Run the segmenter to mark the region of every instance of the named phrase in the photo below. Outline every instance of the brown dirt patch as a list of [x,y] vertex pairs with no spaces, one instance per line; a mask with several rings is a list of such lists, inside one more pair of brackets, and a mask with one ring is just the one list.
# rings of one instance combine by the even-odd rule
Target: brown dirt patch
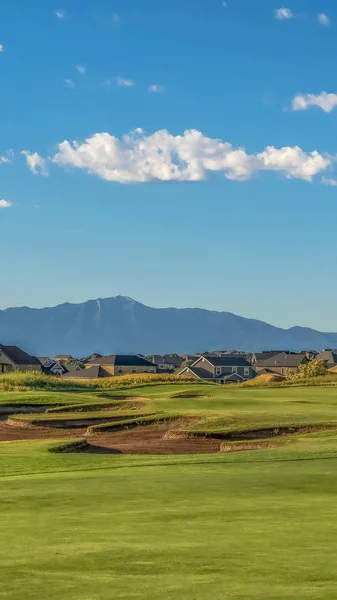
[[[209,438],[197,438],[178,440],[163,439],[169,427],[168,423],[139,427],[129,430],[123,430],[115,432],[100,433],[92,435],[87,439],[90,445],[88,452],[100,454],[116,454],[120,453],[158,455],[189,454],[201,454],[216,453],[220,451],[220,440]],[[53,429],[41,427],[23,428],[10,426],[5,422],[0,422],[0,441],[43,440],[74,438],[84,437],[86,433],[86,428]]]
[[91,449],[90,451],[108,452],[112,450],[130,454],[166,455],[181,454],[205,454],[216,453],[220,451],[220,440],[216,440],[211,438],[197,438],[178,440],[166,439],[165,435],[168,429],[167,423],[153,425],[140,427],[128,430],[92,435],[88,440],[95,450]]
[[14,427],[6,423],[8,422],[0,421],[0,442],[5,441],[35,440],[66,438],[75,438],[84,436],[86,429],[50,429],[41,427],[24,428],[26,427]]
[[278,447],[284,445],[284,442],[270,442],[266,443],[260,442],[251,442],[236,444],[222,443],[221,446],[220,451],[224,453],[240,452],[245,451],[264,450],[273,448]]

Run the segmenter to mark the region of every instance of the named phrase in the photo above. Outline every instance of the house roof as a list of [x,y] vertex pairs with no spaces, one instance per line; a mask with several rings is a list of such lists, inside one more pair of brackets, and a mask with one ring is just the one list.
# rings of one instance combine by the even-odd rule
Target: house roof
[[[250,366],[250,364],[244,356],[238,355],[232,356],[234,355],[224,355],[220,357],[216,356],[206,356],[204,357],[212,366],[217,367],[225,367],[229,366],[231,367],[236,366],[234,367],[243,366]],[[192,365],[202,362],[203,357],[201,357]]]
[[188,368],[184,368],[183,371],[180,372],[180,374],[188,370],[195,374],[198,378],[203,379],[213,379],[212,374],[213,373],[211,373],[205,369],[194,367],[186,367]]
[[257,361],[256,366],[265,368],[268,367],[272,369],[274,367],[298,367],[306,358],[306,353],[293,354],[289,354],[282,352],[269,358],[264,360]]
[[85,364],[85,363],[89,363],[89,362],[99,358],[102,358],[102,355],[99,353],[93,353],[81,359],[81,362]]
[[63,354],[59,355],[56,355],[55,358],[56,361],[63,360],[73,359],[74,357],[72,355],[68,354],[62,355]]
[[326,362],[330,364],[337,364],[337,350],[325,350],[318,355],[317,354],[316,359],[325,361]]
[[138,355],[123,355],[115,354],[117,355],[104,356],[90,361],[86,364],[117,366],[136,366],[143,367],[150,366],[154,367],[156,364]]
[[182,363],[185,360],[181,357],[174,357],[166,355],[154,355],[154,363],[158,365],[162,365],[164,364],[171,365],[175,367],[179,367]]
[[0,351],[3,351],[15,364],[20,365],[35,365],[40,366],[41,363],[37,357],[34,357],[25,352],[17,346],[8,346],[0,345]]
[[40,356],[38,357],[37,357],[40,363],[43,364],[47,361],[51,360],[50,357],[44,356],[46,357]]
[[253,356],[254,356],[256,361],[261,361],[269,359],[281,353],[281,351],[265,351],[263,352],[255,352]]
[[95,379],[105,377],[111,377],[111,374],[106,371],[105,369],[98,365],[96,365],[86,369],[77,370],[65,373],[62,377],[64,378],[79,379]]

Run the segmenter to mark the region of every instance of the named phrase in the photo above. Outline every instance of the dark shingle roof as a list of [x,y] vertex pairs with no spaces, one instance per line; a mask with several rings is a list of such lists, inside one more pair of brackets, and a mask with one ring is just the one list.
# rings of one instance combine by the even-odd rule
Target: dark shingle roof
[[193,372],[196,376],[202,379],[213,379],[212,373],[204,369],[195,367],[188,367],[189,370]]
[[104,365],[123,366],[137,366],[141,367],[150,366],[154,367],[156,365],[150,361],[138,355],[120,355],[116,355],[104,356],[100,358],[90,361],[86,364]]
[[276,366],[277,367],[298,367],[303,361],[307,360],[305,353],[293,354],[288,354],[283,352],[270,358],[266,360],[262,360],[257,362],[255,366],[260,367],[268,367],[272,368]]
[[3,351],[15,364],[20,365],[35,365],[40,366],[40,362],[38,358],[32,356],[22,350],[16,346],[8,346],[0,345],[0,351]]
[[[231,366],[229,367],[240,366],[250,366],[250,364],[244,356],[225,355],[220,357],[214,356],[208,356],[204,358],[215,367],[224,367]],[[202,362],[202,357],[200,361],[200,359],[198,359],[201,365]]]
[[62,376],[63,378],[80,379],[93,379],[105,377],[111,377],[111,374],[106,371],[105,369],[100,366],[96,365],[91,367],[87,369],[82,369],[78,371],[73,371],[66,373]]

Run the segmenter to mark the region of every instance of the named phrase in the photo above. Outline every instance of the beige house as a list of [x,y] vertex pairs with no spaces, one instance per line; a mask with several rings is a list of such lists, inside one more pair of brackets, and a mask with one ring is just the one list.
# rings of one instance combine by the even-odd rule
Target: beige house
[[3,373],[15,371],[41,371],[41,364],[38,358],[32,356],[28,354],[16,346],[8,346],[0,345],[0,373]]
[[105,356],[93,359],[84,365],[86,369],[96,366],[102,367],[113,376],[118,376],[127,374],[156,373],[157,368],[156,364],[139,355],[125,355],[117,354],[115,355]]

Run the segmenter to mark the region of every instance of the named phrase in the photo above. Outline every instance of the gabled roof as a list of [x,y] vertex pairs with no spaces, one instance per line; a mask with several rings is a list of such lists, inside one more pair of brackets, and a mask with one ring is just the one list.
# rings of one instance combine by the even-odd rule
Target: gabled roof
[[72,355],[68,354],[62,355],[63,354],[59,355],[56,355],[55,358],[56,361],[65,360],[73,359],[74,357]]
[[200,379],[213,379],[212,373],[211,373],[205,369],[189,366],[191,367],[186,367],[181,371],[177,374],[181,375],[186,371],[190,371]]
[[45,356],[47,357],[38,356],[40,357],[37,357],[40,363],[43,364],[48,361],[51,361],[50,357]]
[[16,346],[8,346],[0,345],[0,351],[4,352],[15,364],[20,365],[33,365],[40,366],[41,364],[38,358],[32,356],[22,350]]
[[104,356],[90,361],[86,364],[113,366],[124,366],[155,367],[156,364],[138,355],[117,355]]
[[282,353],[275,355],[270,358],[266,360],[257,361],[255,366],[264,368],[268,367],[272,369],[274,367],[285,367],[283,368],[292,367],[297,367],[304,362],[308,360],[305,353],[293,354],[288,354],[282,351]]
[[98,365],[85,369],[77,370],[66,373],[60,377],[71,379],[94,379],[106,377],[111,377],[111,374],[106,371],[105,369]]
[[201,357],[195,361],[192,366],[197,364],[202,364],[203,359],[209,362],[212,366],[217,367],[237,367],[241,366],[246,367],[251,366],[245,357],[240,355],[224,355],[220,357],[216,356],[209,356]]
[[326,362],[330,364],[337,364],[337,350],[325,350],[318,355],[317,354],[316,359],[325,361]]
[[256,361],[268,360],[269,359],[281,353],[281,351],[265,351],[263,352],[255,352],[253,356],[254,356]]

